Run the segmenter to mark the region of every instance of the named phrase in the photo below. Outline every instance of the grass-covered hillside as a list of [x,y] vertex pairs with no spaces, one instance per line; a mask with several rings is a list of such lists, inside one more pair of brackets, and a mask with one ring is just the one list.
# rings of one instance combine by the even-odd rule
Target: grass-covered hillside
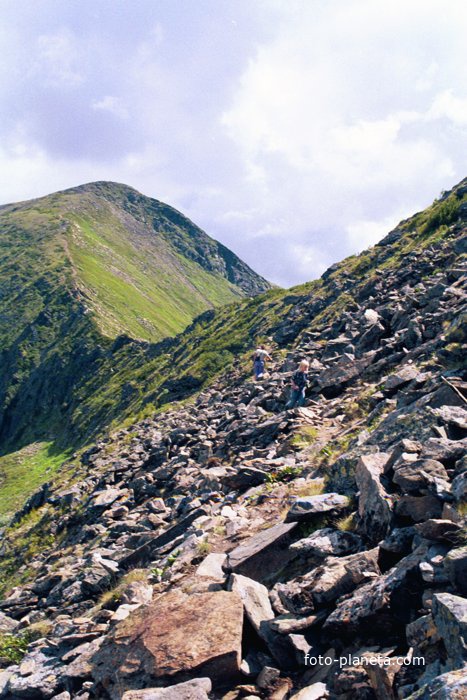
[[[255,298],[231,303],[204,313],[176,338],[155,342],[131,339],[129,331],[112,340],[98,323],[100,300],[82,285],[78,253],[67,253],[59,239],[64,236],[71,252],[83,244],[83,212],[77,203],[74,225],[65,224],[58,214],[54,225],[57,233],[41,239],[39,244],[49,248],[47,273],[33,278],[22,272],[16,277],[18,315],[23,329],[16,336],[11,328],[16,311],[11,300],[10,349],[5,355],[10,382],[0,430],[7,453],[0,461],[0,479],[3,471],[5,488],[10,488],[15,464],[30,464],[36,479],[40,470],[46,481],[59,464],[58,453],[66,457],[70,451],[90,443],[96,435],[138,418],[152,415],[175,400],[186,400],[221,373],[227,373],[234,363],[240,362],[246,376],[251,370],[249,357],[256,342],[267,341],[278,359],[308,336],[322,345],[338,337],[345,328],[347,311],[369,306],[375,289],[403,283],[422,295],[424,279],[455,263],[464,255],[461,238],[465,232],[467,201],[467,179],[429,208],[402,223],[375,247],[332,266],[322,278],[290,290],[272,289]],[[458,327],[445,328],[447,354],[442,360],[454,366],[461,361]],[[15,498],[20,499],[33,491],[27,478],[20,486],[18,480]],[[128,209],[118,209],[120,218],[139,221],[129,199]],[[75,194],[101,188],[97,184],[65,193],[72,201]],[[96,218],[101,207],[116,208],[114,203],[103,198],[96,207]],[[85,255],[96,256],[103,252],[89,246]],[[177,246],[180,252],[188,240],[180,234]],[[80,281],[74,287],[66,286],[75,275]],[[23,254],[33,260],[35,254],[28,247]],[[410,266],[410,261],[421,254],[420,264]],[[15,450],[36,445],[20,455]],[[31,316],[32,306],[37,305],[36,314]],[[101,312],[101,324],[108,317]]]
[[222,245],[212,239],[176,210],[123,185],[100,182],[86,185],[35,200],[0,207],[0,340],[1,358],[0,397],[0,440],[8,446],[22,446],[37,438],[53,439],[62,432],[71,403],[75,400],[75,388],[87,378],[92,379],[95,365],[109,350],[117,337],[124,336],[138,341],[155,342],[178,333],[203,311],[268,289],[270,285]]

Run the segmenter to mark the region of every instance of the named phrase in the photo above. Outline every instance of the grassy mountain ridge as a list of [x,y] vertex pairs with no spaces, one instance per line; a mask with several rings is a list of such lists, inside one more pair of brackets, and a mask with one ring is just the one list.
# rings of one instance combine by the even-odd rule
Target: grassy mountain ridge
[[115,338],[122,335],[135,339],[135,347],[142,341],[156,342],[179,332],[204,310],[266,289],[271,286],[223,246],[209,237],[179,212],[124,185],[99,181],[30,201],[0,207],[0,339],[2,371],[0,381],[0,440],[7,445],[24,445],[33,439],[55,438],[62,433],[79,384],[93,376],[95,365],[112,349]]

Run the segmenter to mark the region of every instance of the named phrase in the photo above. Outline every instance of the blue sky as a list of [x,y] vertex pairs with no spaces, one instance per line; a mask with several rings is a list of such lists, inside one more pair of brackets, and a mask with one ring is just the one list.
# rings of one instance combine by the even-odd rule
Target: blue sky
[[461,0],[199,0],[1,0],[0,5],[0,102],[0,202],[23,200],[94,180],[120,181],[180,209],[208,233],[229,246],[261,274],[286,287],[317,277],[332,263],[373,244],[402,219],[428,205],[440,193],[467,175],[467,3]]

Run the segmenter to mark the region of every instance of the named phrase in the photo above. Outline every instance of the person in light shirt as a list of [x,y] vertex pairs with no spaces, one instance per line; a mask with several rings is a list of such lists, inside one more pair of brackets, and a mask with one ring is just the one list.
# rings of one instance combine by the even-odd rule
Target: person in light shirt
[[268,352],[267,352],[262,344],[256,350],[253,356],[254,379],[259,380],[264,376],[265,370],[265,361],[267,360],[271,361],[272,359]]

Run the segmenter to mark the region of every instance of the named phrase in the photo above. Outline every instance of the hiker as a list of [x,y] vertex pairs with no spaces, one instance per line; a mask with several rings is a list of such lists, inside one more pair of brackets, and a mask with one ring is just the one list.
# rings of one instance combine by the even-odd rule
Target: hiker
[[256,380],[260,379],[263,377],[265,370],[265,360],[272,360],[272,359],[268,352],[265,350],[264,345],[260,345],[256,350],[253,356],[254,374]]
[[292,378],[292,390],[290,398],[285,408],[289,409],[303,406],[305,399],[305,390],[308,382],[308,378],[307,374],[309,366],[309,362],[306,360],[302,360],[299,364],[298,370],[294,374]]

